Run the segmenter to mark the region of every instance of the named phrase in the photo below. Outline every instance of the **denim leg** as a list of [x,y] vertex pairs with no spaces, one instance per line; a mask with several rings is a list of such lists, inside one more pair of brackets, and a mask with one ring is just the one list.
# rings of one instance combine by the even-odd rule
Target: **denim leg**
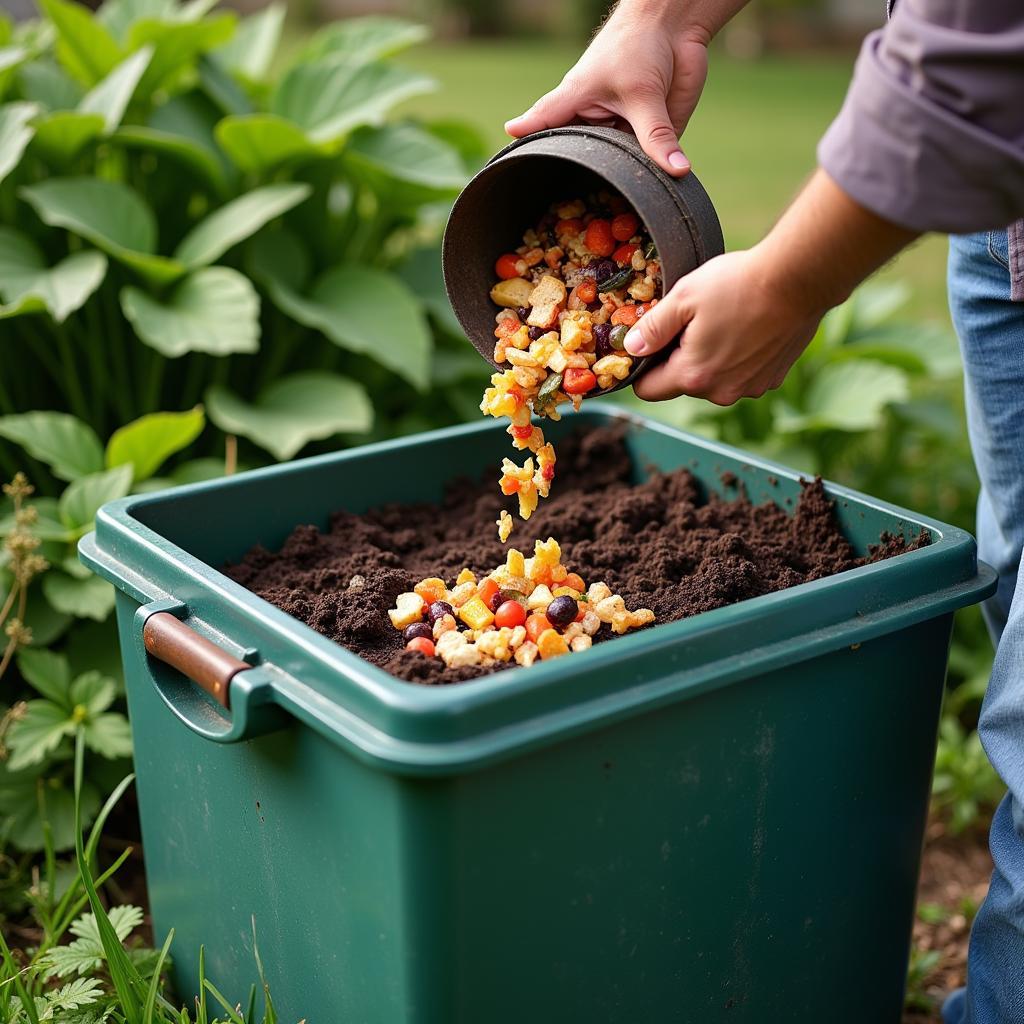
[[950,305],[963,356],[969,433],[982,488],[977,523],[980,556],[1000,571],[1000,587],[984,611],[998,649],[978,728],[987,754],[1009,790],[994,816],[990,840],[994,869],[990,891],[977,916],[971,933],[967,991],[953,994],[942,1009],[947,1024],[1007,1024],[1024,1020],[1024,577],[1020,566],[1024,539],[1024,305],[1010,302],[1005,231],[951,238],[949,268]]

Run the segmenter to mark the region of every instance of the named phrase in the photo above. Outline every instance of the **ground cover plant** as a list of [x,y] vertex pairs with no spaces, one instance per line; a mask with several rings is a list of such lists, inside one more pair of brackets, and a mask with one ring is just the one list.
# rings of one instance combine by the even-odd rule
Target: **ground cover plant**
[[[375,19],[336,24],[312,38],[285,29],[284,47],[274,47],[283,13],[279,5],[250,20],[203,5],[144,0],[105,4],[98,16],[59,0],[44,6],[40,21],[14,27],[0,17],[0,278],[9,289],[0,298],[0,475],[25,470],[35,486],[36,523],[19,525],[11,497],[0,503],[0,601],[19,622],[0,685],[8,759],[0,767],[0,915],[6,926],[31,913],[25,894],[53,836],[58,872],[72,870],[59,852],[74,847],[72,720],[77,716],[109,717],[94,736],[115,746],[85,751],[81,814],[88,823],[125,773],[123,707],[109,588],[80,570],[72,548],[105,497],[194,479],[329,444],[347,444],[475,418],[485,367],[456,337],[432,248],[449,198],[475,163],[502,141],[499,125],[556,80],[575,55],[566,47],[492,43],[398,51],[424,37],[419,26]],[[814,141],[840,103],[849,64],[832,56],[741,63],[716,58],[706,96],[688,132],[688,149],[716,201],[731,247],[755,242],[812,164]],[[975,484],[958,404],[959,373],[946,338],[936,359],[903,357],[904,384],[858,422],[801,425],[774,452],[853,485],[971,528]],[[1000,788],[974,732],[991,654],[979,614],[959,619],[936,776],[937,842],[972,852]],[[429,353],[429,380],[422,391],[401,370],[422,363],[376,364],[363,320],[346,323],[361,272],[388,276],[381,295],[408,285],[404,302],[378,304],[374,316],[407,315],[412,346],[383,353]],[[933,238],[884,274],[911,280],[910,319],[891,309],[874,325],[892,338],[943,318],[942,242]],[[79,217],[74,193],[37,187],[64,179],[125,186],[138,196],[128,235]],[[746,406],[697,418],[679,405],[643,409],[760,448],[784,406],[759,420]],[[39,761],[11,771],[12,708],[37,701],[47,709],[37,721],[46,751]],[[342,83],[339,106],[354,113],[334,142],[318,137],[315,83]],[[252,234],[232,240],[207,223],[206,244],[180,250],[187,235],[212,214],[254,191],[260,201],[231,209]],[[226,352],[204,327],[207,302],[244,293]],[[49,568],[18,586],[9,540],[28,533]],[[920,1003],[931,1007],[958,954],[944,944],[938,969],[918,958]],[[787,395],[804,416],[816,403],[811,373],[795,378]],[[467,115],[489,131],[486,145],[451,117]],[[412,96],[427,72],[441,79],[441,91]],[[943,895],[949,918],[970,920],[954,895]],[[36,758],[26,732],[13,748]],[[517,67],[517,75],[492,75],[497,62]],[[851,357],[830,348],[817,354],[827,362]],[[860,314],[841,335],[856,341]],[[751,153],[771,153],[749,174]],[[294,206],[274,216],[267,200]],[[387,107],[403,95],[400,120]],[[920,921],[936,934],[951,926]]]
[[0,760],[0,837],[22,851],[44,847],[37,790],[44,785],[58,850],[72,844],[69,734],[75,715],[86,714],[90,728],[82,811],[87,822],[125,769],[131,746],[121,699],[111,588],[80,567],[74,549],[104,502],[131,492],[210,477],[246,464],[286,458],[329,438],[348,443],[460,419],[474,397],[476,357],[458,346],[448,312],[437,300],[435,245],[446,207],[478,155],[473,133],[453,123],[431,124],[389,117],[395,103],[433,86],[425,75],[393,65],[390,56],[424,37],[419,25],[374,17],[339,22],[311,36],[288,61],[274,63],[285,7],[276,4],[247,19],[205,3],[178,4],[177,0],[109,0],[95,14],[71,0],[40,0],[40,20],[15,26],[0,16],[0,463],[7,480],[24,469],[32,480],[38,578],[25,589],[13,551],[23,528],[11,498],[0,503],[0,606],[18,602],[19,654],[10,647],[0,716],[8,712],[7,756]]

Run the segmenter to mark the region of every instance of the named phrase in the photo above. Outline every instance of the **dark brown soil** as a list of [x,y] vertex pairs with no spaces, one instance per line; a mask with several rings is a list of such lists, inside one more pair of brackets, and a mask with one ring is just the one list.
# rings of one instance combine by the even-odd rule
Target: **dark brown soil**
[[[556,538],[562,547],[563,563],[589,583],[604,580],[629,606],[653,608],[657,625],[856,567],[862,563],[839,529],[820,480],[805,484],[794,516],[770,503],[755,507],[730,478],[727,498],[703,494],[695,477],[685,469],[651,475],[642,483],[633,485],[631,461],[623,443],[624,427],[608,427],[568,438],[558,445],[558,473],[552,493],[527,524],[518,521],[510,543],[529,555],[536,539]],[[397,596],[425,577],[438,576],[451,583],[463,566],[484,574],[506,560],[494,526],[500,500],[493,479],[453,484],[441,505],[385,506],[360,516],[342,510],[333,516],[326,534],[311,526],[298,526],[277,554],[257,546],[227,572],[238,582],[345,647],[407,681],[428,684],[455,683],[505,666],[447,670],[441,661],[403,650],[401,635],[386,616]],[[888,557],[929,542],[926,534],[908,541],[901,537],[882,537],[870,560]],[[606,625],[594,642],[612,638]]]
[[949,993],[965,984],[967,952],[972,921],[987,892],[992,868],[992,862],[983,827],[963,835],[950,835],[943,820],[936,817],[929,823],[918,890],[917,917],[914,924],[913,943],[918,958],[933,951],[939,955],[934,965],[912,985],[908,994],[913,996],[903,1018],[905,1024],[941,1024],[940,1006]]

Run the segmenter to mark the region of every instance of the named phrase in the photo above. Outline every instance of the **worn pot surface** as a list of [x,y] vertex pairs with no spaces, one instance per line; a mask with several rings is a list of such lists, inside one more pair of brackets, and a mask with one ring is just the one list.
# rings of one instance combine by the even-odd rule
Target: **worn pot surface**
[[[551,129],[512,142],[479,171],[455,201],[445,233],[442,256],[444,279],[450,303],[469,340],[492,366],[496,308],[488,295],[494,283],[493,265],[498,255],[519,245],[524,228],[537,220],[554,199],[587,193],[609,186],[629,200],[655,242],[662,267],[664,291],[697,266],[724,251],[721,225],[708,195],[693,172],[678,180],[667,174],[644,153],[634,135],[614,129],[582,125]],[[656,357],[636,359],[632,374],[612,388],[591,395],[603,395],[631,384]]]

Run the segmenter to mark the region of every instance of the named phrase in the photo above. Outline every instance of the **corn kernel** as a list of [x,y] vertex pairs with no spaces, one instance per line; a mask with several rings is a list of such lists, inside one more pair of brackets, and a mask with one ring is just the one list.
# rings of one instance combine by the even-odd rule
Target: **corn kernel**
[[471,598],[475,594],[476,586],[474,583],[465,583],[455,587],[450,593],[447,601],[457,609]]
[[525,564],[525,560],[523,554],[516,549],[509,549],[506,558],[506,565],[507,571],[510,576],[522,577],[526,575]]
[[515,660],[520,666],[528,667],[532,665],[536,660],[539,654],[539,650],[536,644],[531,641],[526,641],[519,646],[515,652]]
[[582,593],[566,586],[564,586],[555,588],[552,592],[553,597],[568,596],[578,601],[582,598]]
[[546,609],[553,599],[553,595],[549,587],[543,584],[538,584],[528,596],[527,603],[528,610],[533,611]]
[[459,609],[459,616],[470,628],[479,630],[488,627],[494,620],[494,615],[479,596],[474,596],[465,602]]
[[514,523],[508,511],[503,509],[500,513],[498,520],[496,522],[498,529],[499,540],[504,544],[512,532]]
[[461,570],[456,579],[456,586],[468,583],[476,583],[477,579],[474,573],[467,568]]
[[424,599],[415,593],[405,593],[398,595],[396,601],[396,608],[389,610],[388,614],[393,626],[397,629],[403,629],[422,618],[425,606]]
[[535,544],[534,559],[536,568],[542,566],[551,568],[559,564],[561,560],[561,550],[557,541],[553,538],[549,537],[547,541],[536,540]]

